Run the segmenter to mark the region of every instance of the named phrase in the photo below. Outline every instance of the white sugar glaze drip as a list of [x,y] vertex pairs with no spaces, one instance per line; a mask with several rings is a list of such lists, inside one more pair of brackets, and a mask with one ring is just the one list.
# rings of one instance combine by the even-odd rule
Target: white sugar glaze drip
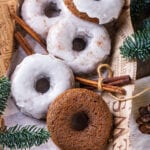
[[[65,64],[61,61],[53,57],[54,56],[46,55],[35,54],[25,58],[16,68],[13,74],[11,79],[12,83],[11,91],[16,103],[16,104],[21,110],[24,113],[35,118],[40,119],[45,118],[49,106],[52,101],[54,101],[57,96],[66,90],[72,88],[74,85],[74,79],[73,74],[70,68]],[[39,93],[35,88],[35,82],[39,79],[44,77],[46,77],[50,79],[50,87],[47,92],[43,93]]]
[[[96,68],[98,64],[104,62],[110,53],[111,47],[111,43],[108,32],[107,31],[103,26],[100,26],[96,24],[83,21],[77,18],[78,19],[71,19],[70,17],[69,23],[67,18],[63,20],[62,20],[56,25],[52,26],[49,32],[47,39],[47,45],[49,53],[57,57],[62,59],[71,67],[74,72],[74,73],[81,74],[85,74],[92,73]],[[85,39],[86,43],[86,47],[81,51],[77,51],[73,50],[73,46],[72,41],[77,37],[81,37]]]
[[94,18],[98,18],[100,20],[100,24],[104,24],[109,22],[113,20],[113,19],[117,19],[119,15],[124,4],[124,0],[73,0],[74,3],[77,9],[81,12],[87,13],[89,17]]

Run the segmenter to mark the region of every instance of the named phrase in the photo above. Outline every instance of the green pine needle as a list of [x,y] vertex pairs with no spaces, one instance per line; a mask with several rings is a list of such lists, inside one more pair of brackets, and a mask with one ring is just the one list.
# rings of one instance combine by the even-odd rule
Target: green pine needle
[[142,16],[145,15],[144,16],[148,14],[145,14],[148,10],[149,11],[150,6],[149,3],[150,5],[150,0],[132,0],[131,3],[131,16],[133,21],[139,20],[139,18],[142,14]]
[[131,16],[133,20],[139,19],[138,18],[144,10],[146,7],[147,9],[147,6],[144,0],[132,0],[131,3]]
[[146,29],[142,29],[144,30],[138,31],[131,36],[127,37],[127,39],[123,42],[123,46],[121,47],[120,48],[121,52],[121,56],[122,54],[124,58],[127,58],[131,60],[132,59],[138,59],[144,61],[150,58],[150,30]]
[[144,0],[146,4],[150,4],[150,0]]
[[47,142],[50,136],[49,132],[42,128],[38,128],[35,126],[28,126],[22,127],[17,125],[8,129],[6,129],[2,132],[1,130],[0,137],[0,145],[2,145],[4,149],[6,147],[12,149],[22,149],[31,148],[33,146],[38,146],[42,144]]
[[[17,125],[13,127],[6,129],[8,128],[1,128],[0,131],[0,145],[4,148],[6,147],[12,149],[23,149],[30,148],[33,146],[38,146],[42,144],[47,142],[50,136],[49,132],[42,128],[38,128],[35,126],[28,126],[22,127]],[[0,115],[2,115],[5,109],[7,104],[7,100],[9,96],[11,87],[11,83],[10,82],[6,77],[2,77],[0,80]]]
[[150,29],[150,17],[146,19],[144,20],[143,21],[142,28]]
[[10,94],[10,89],[11,85],[9,80],[7,79],[9,78],[3,77],[0,79],[0,115],[2,115],[5,109],[7,104],[7,100]]
[[133,26],[134,26],[136,30],[140,27],[141,23],[142,20],[150,16],[150,0],[131,0],[131,8],[130,6],[131,15]]

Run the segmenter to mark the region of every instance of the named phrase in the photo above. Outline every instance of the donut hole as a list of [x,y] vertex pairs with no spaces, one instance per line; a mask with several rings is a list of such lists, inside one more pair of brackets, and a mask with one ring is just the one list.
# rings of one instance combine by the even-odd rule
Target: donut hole
[[81,51],[85,49],[87,45],[87,42],[84,37],[75,37],[72,42],[72,49],[75,51]]
[[49,3],[45,6],[44,13],[48,18],[56,17],[59,16],[61,11],[58,7],[56,3],[52,2]]
[[42,93],[43,94],[47,92],[48,91],[50,87],[50,83],[49,78],[43,77],[39,79],[35,82],[35,88],[38,93]]
[[71,128],[75,130],[76,131],[81,131],[88,127],[89,122],[89,118],[87,114],[84,112],[77,112],[79,113],[75,113],[72,117],[71,124]]

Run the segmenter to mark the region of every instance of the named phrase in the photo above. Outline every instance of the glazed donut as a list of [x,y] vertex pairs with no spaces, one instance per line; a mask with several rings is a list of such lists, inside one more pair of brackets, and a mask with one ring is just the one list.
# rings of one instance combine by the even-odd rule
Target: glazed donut
[[65,3],[68,8],[72,13],[81,18],[85,20],[90,21],[101,24],[105,24],[114,20],[115,19],[117,19],[121,11],[124,4],[124,0],[64,0]]
[[53,24],[56,24],[56,22],[65,17],[68,13],[69,12],[65,6],[62,0],[24,0],[24,2],[22,6],[21,13],[22,16],[26,23],[44,38],[46,38],[49,27]]
[[61,61],[57,59],[52,56],[36,54],[34,54],[34,55],[26,57],[22,62],[21,64],[17,66],[12,76],[12,94],[15,100],[17,105],[21,110],[24,113],[35,118],[40,119],[45,118],[48,108],[49,104],[60,94],[66,90],[73,87],[74,85],[74,79],[73,74],[70,68],[65,64]]
[[47,116],[47,122],[48,130],[50,131],[52,140],[63,150],[103,150],[107,143],[110,136],[110,134],[112,127],[112,116],[106,104],[102,99],[100,95],[97,94],[92,91],[84,89],[71,89],[58,96],[52,104],[50,105]]
[[50,28],[47,39],[47,48],[50,54],[54,55],[56,57],[60,58],[66,62],[72,69],[74,73],[81,74],[85,74],[90,73],[94,70],[95,70],[98,64],[102,62],[106,59],[110,52],[111,46],[111,44],[109,36],[105,28],[101,26],[91,23],[86,22],[78,19],[79,18],[73,19],[71,21],[71,17],[70,20],[66,19],[62,20],[58,23]]

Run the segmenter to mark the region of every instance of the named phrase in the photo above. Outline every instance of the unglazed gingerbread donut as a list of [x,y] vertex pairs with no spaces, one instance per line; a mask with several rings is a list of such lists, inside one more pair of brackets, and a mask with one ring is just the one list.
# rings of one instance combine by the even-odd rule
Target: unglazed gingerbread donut
[[64,0],[65,3],[69,10],[74,14],[82,19],[93,22],[101,24],[105,24],[112,21],[112,20],[117,19],[119,15],[124,4],[124,0]]
[[107,142],[110,136],[110,134],[112,127],[112,116],[106,104],[102,99],[101,96],[100,96],[93,92],[85,89],[70,89],[72,90],[68,90],[56,98],[54,102],[50,105],[47,116],[47,125],[52,137],[52,140],[63,150],[102,150]]
[[87,22],[77,18],[70,19],[66,18],[50,28],[47,39],[47,48],[50,54],[54,55],[56,57],[60,58],[65,61],[66,64],[70,66],[74,73],[79,74],[87,74],[91,73],[96,70],[96,66],[97,67],[99,63],[103,63],[108,56],[110,52],[111,47],[111,43],[108,32],[107,31],[104,27],[97,25],[96,24]]
[[28,115],[38,119],[42,119],[46,117],[47,110],[49,105],[58,95],[62,93],[66,90],[72,88],[74,85],[74,77],[71,69],[65,64],[61,61],[57,59],[52,56],[38,54],[34,54],[25,58],[16,68],[13,74],[12,79],[12,83],[11,90],[17,106],[21,109],[22,112]]

